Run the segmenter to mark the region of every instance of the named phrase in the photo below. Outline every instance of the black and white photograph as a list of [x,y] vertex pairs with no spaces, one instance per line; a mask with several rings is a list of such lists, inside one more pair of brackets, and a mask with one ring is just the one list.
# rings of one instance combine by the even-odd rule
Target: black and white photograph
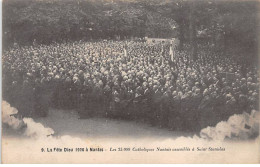
[[259,36],[260,2],[256,0],[2,0],[2,7],[2,134],[2,164],[40,164],[47,163],[76,164],[80,163],[89,164],[194,164],[230,164],[234,163],[253,164],[260,164],[259,109]]

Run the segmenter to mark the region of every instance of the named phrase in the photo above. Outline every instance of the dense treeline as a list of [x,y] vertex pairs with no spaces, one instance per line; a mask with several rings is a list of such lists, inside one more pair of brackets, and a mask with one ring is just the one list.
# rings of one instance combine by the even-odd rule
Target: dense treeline
[[117,38],[122,39],[133,37],[143,37],[146,35],[159,37],[168,37],[173,35],[173,32],[171,28],[175,23],[171,18],[163,17],[158,13],[149,11],[135,5],[121,2],[115,3],[110,2],[94,1],[96,2],[78,0],[60,1],[53,0],[41,1],[34,1],[30,0],[22,1],[13,0],[4,2],[4,35],[6,44],[15,42],[20,43],[31,43],[35,38],[38,43],[49,43],[55,41],[59,42],[69,40],[83,40],[111,38],[113,39]]
[[30,44],[34,41],[38,43],[48,44],[53,42],[76,41],[81,40],[112,39],[130,39],[134,37],[141,38],[145,36],[166,38],[171,37],[178,37],[180,40],[180,49],[182,49],[184,43],[190,44],[191,55],[196,58],[198,46],[197,45],[202,43],[205,46],[211,47],[218,51],[226,55],[231,54],[241,57],[241,62],[251,63],[257,59],[257,49],[258,43],[257,34],[258,30],[257,22],[259,13],[258,8],[259,3],[256,1],[222,1],[210,0],[196,1],[176,0],[163,1],[155,0],[131,0],[126,1],[120,0],[68,0],[64,1],[58,0],[6,0],[3,4],[3,30],[4,46],[9,46],[15,43],[22,44]]

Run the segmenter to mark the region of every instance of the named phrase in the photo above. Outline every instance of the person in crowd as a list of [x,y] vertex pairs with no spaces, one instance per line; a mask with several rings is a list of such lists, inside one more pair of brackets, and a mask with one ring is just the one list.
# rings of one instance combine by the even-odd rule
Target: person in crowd
[[[46,116],[49,107],[64,109],[77,109],[81,118],[100,116],[148,122],[151,126],[166,127],[173,130],[193,130],[213,124],[232,115],[259,109],[259,74],[256,67],[248,67],[246,76],[241,73],[241,67],[233,57],[220,57],[205,51],[200,52],[196,61],[190,61],[188,52],[174,50],[174,64],[170,57],[167,44],[150,44],[142,42],[111,41],[85,42],[79,42],[45,45],[39,45],[11,48],[3,52],[3,97],[17,108],[23,116]],[[123,51],[127,44],[127,54]]]

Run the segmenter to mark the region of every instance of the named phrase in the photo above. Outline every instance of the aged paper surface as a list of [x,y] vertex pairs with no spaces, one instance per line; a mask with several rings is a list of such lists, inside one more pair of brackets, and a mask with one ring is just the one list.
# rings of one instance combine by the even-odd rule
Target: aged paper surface
[[259,76],[258,55],[259,1],[224,1],[204,0],[200,2],[180,0],[161,1],[135,0],[128,1],[120,0],[70,0],[66,1],[56,0],[5,0],[1,3],[3,7],[2,94],[2,142],[1,159],[4,164],[84,163],[97,164],[111,163],[142,164],[167,164],[171,163],[186,164],[230,164],[234,163],[251,164],[260,164],[259,111]]

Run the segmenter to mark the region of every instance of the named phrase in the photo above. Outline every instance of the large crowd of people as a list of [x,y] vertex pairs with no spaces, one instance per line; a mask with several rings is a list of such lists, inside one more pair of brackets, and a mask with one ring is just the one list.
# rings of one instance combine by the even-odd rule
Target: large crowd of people
[[210,125],[214,125],[221,120],[225,120],[231,115],[246,112],[250,113],[253,109],[258,111],[259,91],[259,80],[257,67],[246,67],[236,62],[235,58],[225,57],[201,50],[198,54],[197,60],[190,60],[187,52],[174,49],[173,60],[169,52],[170,44],[150,44],[143,42],[123,41],[80,42],[45,45],[38,45],[21,47],[17,46],[4,51],[3,56],[3,98],[13,106],[17,108],[22,116],[46,116],[49,108],[57,108],[65,110],[73,109],[78,111],[80,118],[86,118],[97,116],[139,121],[148,123],[153,126],[165,127],[174,130],[196,130]]

